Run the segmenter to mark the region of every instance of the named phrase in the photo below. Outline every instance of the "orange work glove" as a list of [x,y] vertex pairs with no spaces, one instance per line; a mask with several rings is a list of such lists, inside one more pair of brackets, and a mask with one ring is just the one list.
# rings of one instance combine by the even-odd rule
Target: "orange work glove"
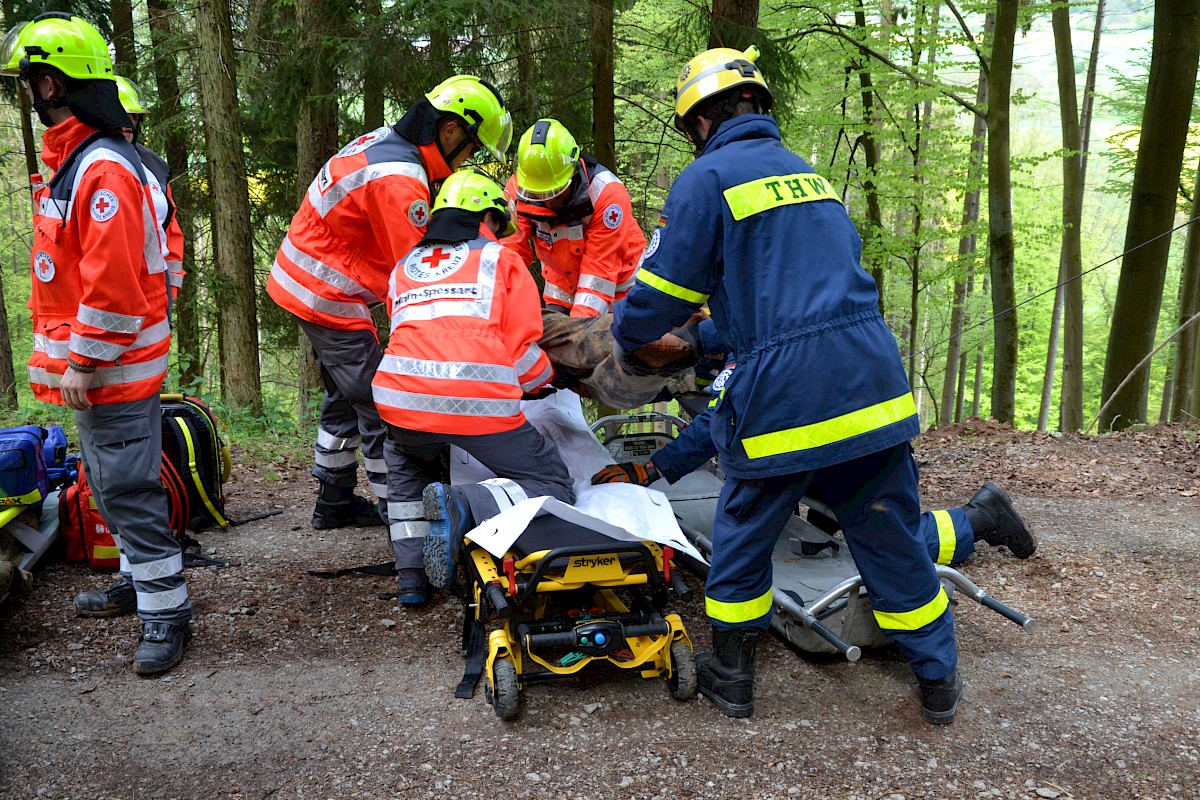
[[630,483],[648,487],[662,476],[651,461],[644,464],[633,462],[608,465],[594,475],[591,480],[592,485],[616,483]]

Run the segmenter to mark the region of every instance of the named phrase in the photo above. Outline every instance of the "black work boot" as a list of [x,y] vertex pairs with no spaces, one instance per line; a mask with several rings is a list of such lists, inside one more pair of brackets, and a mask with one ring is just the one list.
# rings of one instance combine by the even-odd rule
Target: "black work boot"
[[975,541],[981,540],[993,546],[1006,546],[1016,558],[1026,559],[1037,550],[1037,540],[1022,518],[1014,509],[1006,492],[994,482],[987,481],[962,508],[974,530]]
[[190,624],[186,621],[176,623],[156,622],[142,622],[141,639],[133,657],[133,663],[136,674],[147,676],[166,672],[179,663],[183,656],[185,646],[191,637]]
[[92,618],[105,618],[134,613],[136,609],[136,593],[132,583],[128,577],[121,576],[114,584],[101,591],[80,593],[75,599],[73,604],[76,616]]
[[701,653],[696,656],[698,687],[700,693],[711,700],[723,714],[733,717],[750,717],[753,712],[753,692],[755,648],[760,635],[759,629],[745,628],[724,631],[713,628],[713,653]]
[[951,724],[954,720],[958,704],[963,692],[963,684],[959,673],[956,668],[950,675],[941,680],[932,681],[918,678],[924,720],[932,724]]
[[400,605],[412,608],[425,606],[429,601],[432,589],[423,568],[409,568],[398,570],[398,589],[397,598]]
[[375,503],[352,493],[352,490],[341,490],[343,496],[333,499],[327,496],[332,493],[327,490],[335,487],[323,486],[321,494],[317,501],[310,525],[317,530],[351,527],[370,527],[381,526],[385,524]]

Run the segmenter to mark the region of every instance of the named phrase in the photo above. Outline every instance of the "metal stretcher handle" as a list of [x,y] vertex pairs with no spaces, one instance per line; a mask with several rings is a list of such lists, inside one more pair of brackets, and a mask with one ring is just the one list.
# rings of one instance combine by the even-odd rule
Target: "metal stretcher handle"
[[1036,621],[1001,602],[992,597],[962,574],[951,568],[939,565],[936,568],[939,579],[945,579],[954,584],[956,588],[971,599],[992,610],[1009,620],[1017,624],[1027,633],[1032,633],[1036,628]]
[[486,590],[486,598],[500,617],[506,619],[512,617],[512,609],[506,598],[506,592],[500,584],[494,583],[488,586]]
[[[575,630],[561,632],[537,633],[528,634],[524,637],[526,648],[557,647],[574,647],[578,645]],[[664,621],[635,625],[625,625],[621,627],[622,634],[626,640],[636,637],[655,637],[665,635],[670,632],[670,625]]]
[[810,610],[799,603],[782,591],[776,590],[772,592],[774,603],[791,616],[799,619],[801,623],[829,643],[849,661],[854,663],[861,658],[861,650],[858,646],[849,644],[821,623]]
[[670,574],[670,586],[683,603],[689,603],[693,598],[693,591],[684,581],[680,575],[678,570],[672,570]]

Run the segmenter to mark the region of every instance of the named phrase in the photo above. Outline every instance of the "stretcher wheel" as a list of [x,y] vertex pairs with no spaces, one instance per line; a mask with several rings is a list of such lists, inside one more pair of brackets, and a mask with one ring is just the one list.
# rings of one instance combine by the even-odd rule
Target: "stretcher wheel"
[[497,660],[494,664],[494,685],[489,682],[488,691],[494,711],[499,718],[506,720],[512,719],[518,712],[520,697],[515,665],[511,661],[505,660]]
[[697,673],[695,657],[691,648],[685,641],[677,641],[671,644],[670,652],[672,667],[671,675],[667,680],[671,696],[675,699],[683,701],[690,700],[695,696],[697,689]]

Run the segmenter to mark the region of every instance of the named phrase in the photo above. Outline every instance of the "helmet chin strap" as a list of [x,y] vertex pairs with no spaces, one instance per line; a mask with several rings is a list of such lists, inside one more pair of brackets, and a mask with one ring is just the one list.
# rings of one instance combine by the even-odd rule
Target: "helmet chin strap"
[[477,135],[478,125],[472,125],[464,127],[460,124],[460,130],[464,132],[464,137],[454,149],[449,154],[444,150],[439,139],[438,146],[448,166],[452,165],[455,158],[472,143],[478,143]]
[[37,82],[31,78],[26,79],[33,95],[32,107],[37,114],[43,125],[50,128],[54,123],[48,112],[53,109],[67,107],[67,100],[65,96],[57,98],[43,98]]

